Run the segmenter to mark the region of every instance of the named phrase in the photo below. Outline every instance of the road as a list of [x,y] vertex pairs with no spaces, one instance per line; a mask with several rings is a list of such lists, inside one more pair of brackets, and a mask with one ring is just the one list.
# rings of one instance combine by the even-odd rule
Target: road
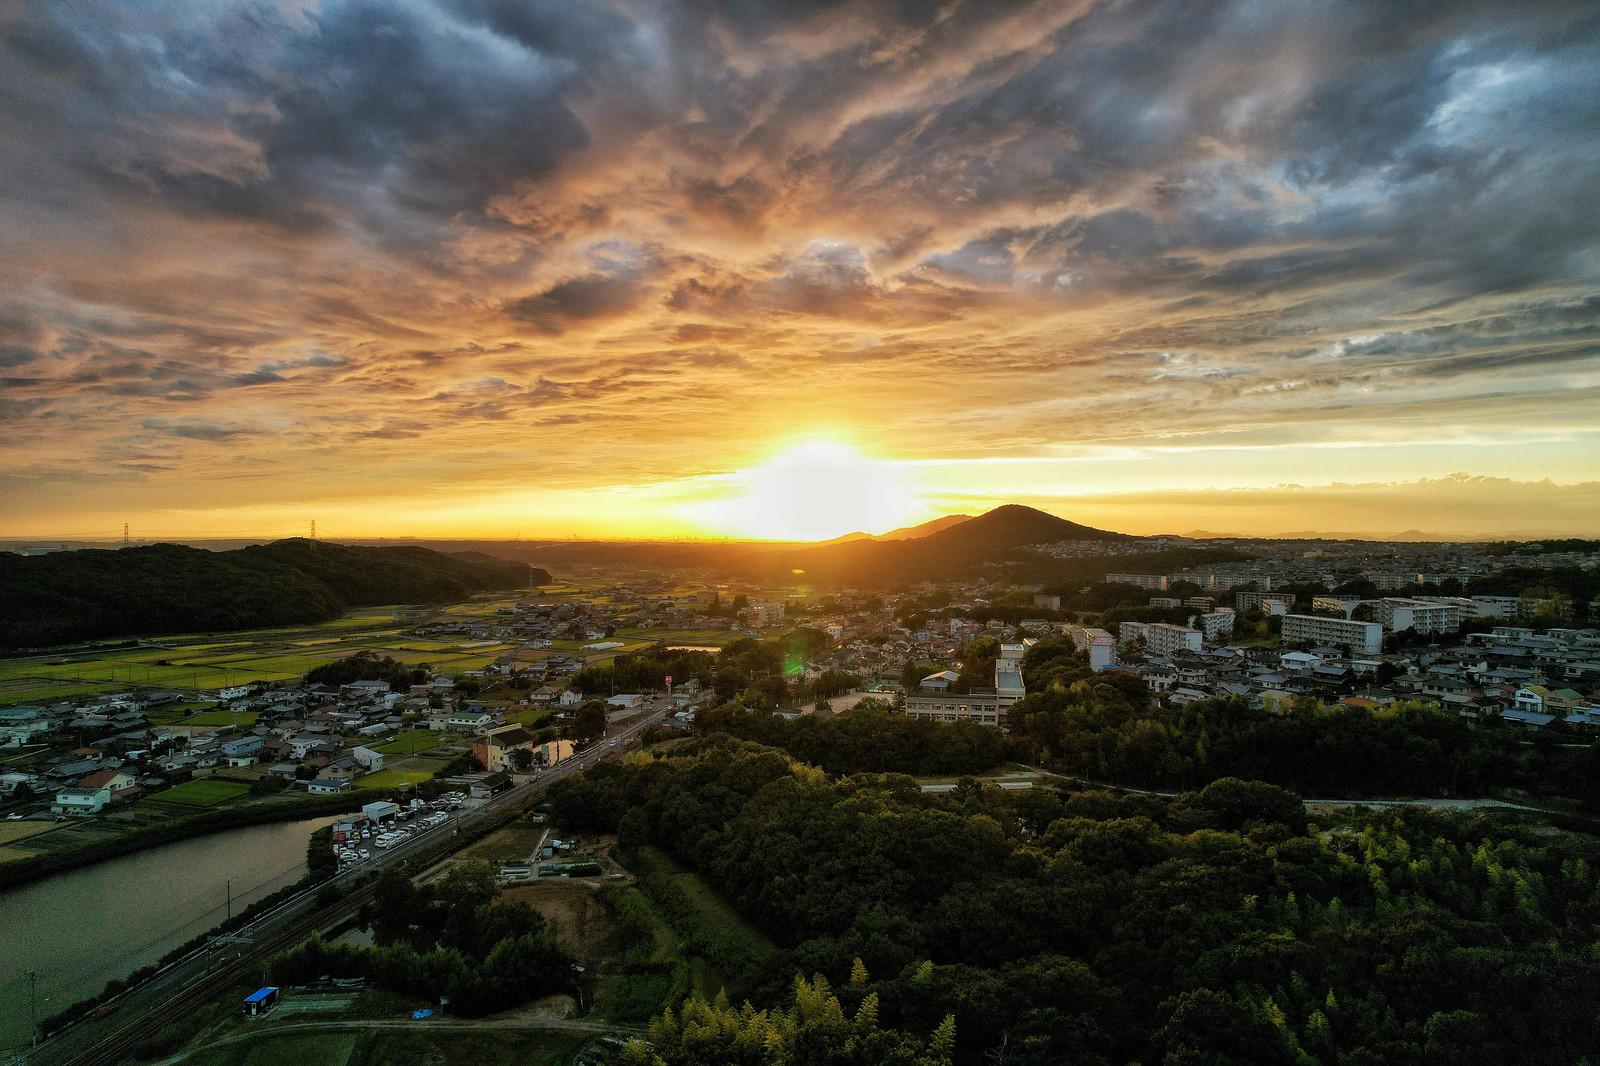
[[[150,981],[108,1002],[116,1011],[106,1018],[86,1018],[11,1061],[28,1066],[74,1066],[108,1060],[98,1051],[112,1045],[151,1013],[179,1015],[201,986],[254,959],[296,925],[316,915],[318,928],[332,927],[359,907],[361,895],[349,896],[318,915],[317,895],[329,884],[348,892],[375,871],[404,864],[446,847],[461,831],[526,803],[552,783],[637,747],[640,733],[661,721],[671,709],[671,701],[663,697],[649,703],[640,718],[563,762],[473,806],[461,810],[455,817],[387,849],[375,849],[372,859],[341,870],[333,879],[297,894],[227,937],[220,937],[164,969]],[[444,859],[444,854],[433,854],[431,860]]]

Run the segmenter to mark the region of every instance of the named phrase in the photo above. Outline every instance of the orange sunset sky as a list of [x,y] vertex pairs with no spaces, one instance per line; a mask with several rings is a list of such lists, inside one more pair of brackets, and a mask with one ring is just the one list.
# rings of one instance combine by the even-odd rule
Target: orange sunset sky
[[126,3],[0,5],[0,537],[157,536],[326,536],[731,536],[821,538],[1023,502],[1090,525],[1134,532],[1600,535],[1600,33],[1591,3],[719,3],[451,0]]

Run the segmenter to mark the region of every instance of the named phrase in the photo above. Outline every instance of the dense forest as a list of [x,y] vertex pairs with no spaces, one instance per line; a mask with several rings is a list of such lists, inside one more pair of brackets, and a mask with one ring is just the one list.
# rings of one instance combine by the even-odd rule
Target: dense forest
[[[737,1010],[694,1004],[658,1024],[667,1063],[850,1062],[851,1018],[900,1033],[953,1035],[953,1061],[1028,1066],[1124,1063],[1290,1064],[1573,1063],[1600,1046],[1593,994],[1599,985],[1600,847],[1591,837],[1537,836],[1472,817],[1395,808],[1318,828],[1293,793],[1270,784],[1225,778],[1173,797],[1037,789],[1015,794],[969,782],[944,795],[925,794],[909,776],[830,776],[775,750],[723,734],[665,745],[625,764],[605,763],[552,788],[555,816],[572,828],[619,832],[619,852],[655,845],[701,874],[746,918],[780,946],[783,957],[743,970],[721,960]],[[795,977],[814,978],[809,994],[833,1020],[808,1056],[762,1058],[760,1035],[796,997]],[[694,1040],[680,1038],[690,1016],[704,1021]]]
[[219,553],[170,543],[111,550],[63,551],[28,557],[0,553],[0,648],[35,647],[111,637],[236,630],[327,621],[354,607],[407,603],[441,603],[462,600],[479,591],[519,588],[549,581],[549,574],[475,553],[454,556],[414,547],[361,547],[293,539]]
[[[669,1010],[652,1022],[649,1041],[633,1040],[616,1061],[617,1066],[950,1066],[955,1043],[954,1017],[949,1015],[927,1039],[879,1026],[876,994],[859,997],[852,1015],[821,976],[809,980],[797,978],[792,1001],[786,1009],[757,1010],[747,1005],[736,1010],[724,998],[712,1003],[692,999],[678,1012]],[[852,980],[859,984],[867,978],[863,967]]]
[[720,732],[782,749],[800,761],[834,774],[877,773],[905,773],[935,776],[971,775],[991,770],[1003,761],[1006,749],[1003,736],[993,728],[966,721],[945,725],[897,714],[868,699],[845,715],[829,719],[808,715],[791,719],[730,704],[703,713],[697,725],[702,732]]
[[369,948],[326,942],[318,936],[270,960],[270,979],[281,985],[310,984],[325,977],[364,978],[381,988],[431,1002],[448,999],[451,1012],[466,1017],[479,1017],[572,987],[571,959],[549,932],[546,919],[524,902],[495,902],[499,892],[493,867],[482,861],[468,860],[457,864],[438,881],[417,887],[397,868],[381,873],[373,901],[363,907],[362,920],[372,928],[375,945]]

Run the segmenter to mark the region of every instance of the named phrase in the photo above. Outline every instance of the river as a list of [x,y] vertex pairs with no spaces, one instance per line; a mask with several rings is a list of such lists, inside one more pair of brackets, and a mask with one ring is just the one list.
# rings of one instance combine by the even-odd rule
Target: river
[[38,970],[35,987],[37,1016],[41,1019],[100,991],[104,984],[158,960],[165,953],[223,921],[231,907],[233,913],[304,876],[306,849],[310,833],[335,819],[322,818],[249,827],[197,838],[94,864],[0,893],[0,1049],[25,1045],[29,1039],[29,970]]

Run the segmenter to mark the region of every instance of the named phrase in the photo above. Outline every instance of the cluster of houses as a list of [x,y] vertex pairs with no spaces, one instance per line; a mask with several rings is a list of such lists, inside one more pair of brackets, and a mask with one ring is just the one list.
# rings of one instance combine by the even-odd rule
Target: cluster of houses
[[1413,646],[1386,654],[1367,654],[1344,645],[1291,649],[1197,645],[1132,655],[1105,668],[1133,671],[1166,703],[1177,705],[1220,696],[1242,697],[1260,705],[1285,707],[1300,697],[1374,708],[1405,699],[1430,702],[1468,717],[1496,717],[1536,729],[1558,721],[1585,733],[1600,727],[1600,631],[1592,629],[1552,629],[1542,634],[1525,627],[1506,626],[1427,646]]
[[32,797],[53,796],[52,811],[67,815],[90,814],[208,773],[262,765],[266,776],[296,782],[313,795],[347,790],[355,779],[383,770],[386,756],[375,749],[410,723],[458,733],[474,730],[495,720],[481,705],[434,707],[437,695],[450,689],[449,679],[438,679],[397,694],[383,681],[358,681],[336,688],[301,684],[268,691],[230,690],[233,699],[218,705],[232,712],[233,721],[222,725],[151,725],[146,715],[149,699],[127,694],[104,698],[102,713],[85,715],[85,708],[66,704],[49,707],[20,706],[0,709],[0,727],[9,743],[42,747],[26,756],[5,763],[9,771],[0,781],[0,799],[24,787]]
[[[556,603],[525,603],[500,608],[494,620],[439,620],[422,623],[414,631],[416,635],[514,645],[520,653],[540,653],[550,650],[556,641],[578,642],[588,646],[606,643],[619,629],[712,630],[736,630],[760,624],[776,624],[783,620],[783,607],[773,604],[752,604],[741,619],[709,614],[706,610],[718,593],[711,589],[680,597],[619,585],[601,590],[594,600],[573,600]],[[584,655],[540,655],[535,667],[555,677],[575,672],[584,665]],[[515,661],[519,655],[506,655],[505,662]]]

